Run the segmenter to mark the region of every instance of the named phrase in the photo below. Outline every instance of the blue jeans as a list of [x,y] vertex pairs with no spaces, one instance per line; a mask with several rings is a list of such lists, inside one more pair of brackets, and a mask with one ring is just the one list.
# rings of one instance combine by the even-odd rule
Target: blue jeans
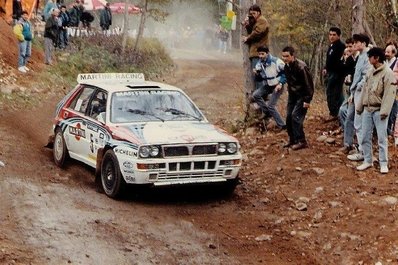
[[[281,128],[286,126],[285,123],[282,118],[276,107],[276,105],[279,99],[283,92],[283,88],[278,91],[275,91],[275,86],[264,86],[254,91],[253,95],[254,101],[258,104],[264,115],[273,117],[275,121],[277,126]],[[271,91],[271,95],[269,100],[265,101],[263,97],[267,97],[270,93]]]
[[362,141],[362,145],[364,156],[364,162],[368,163],[372,163],[372,144],[373,128],[376,127],[377,135],[378,139],[379,153],[379,160],[380,166],[387,166],[388,162],[388,154],[387,131],[388,117],[382,120],[381,121],[380,115],[380,111],[369,112],[365,109],[362,114],[363,137]]
[[361,114],[357,114],[355,110],[355,102],[359,100],[360,100],[361,93],[359,92],[355,92],[354,97],[354,103],[348,103],[347,115],[345,120],[344,127],[344,146],[352,146],[353,144],[354,133],[356,134],[357,140],[357,141],[359,145],[358,149],[362,151],[362,119]]
[[303,107],[304,101],[300,98],[295,95],[291,95],[291,93],[289,93],[287,109],[287,113],[286,122],[287,130],[289,137],[289,143],[294,144],[301,142],[306,142],[304,131],[303,123],[307,112],[307,109]]
[[18,67],[25,66],[29,57],[31,56],[31,41],[24,41],[18,43],[19,50],[18,63]]
[[342,104],[339,109],[338,116],[340,124],[341,128],[342,126],[343,132],[345,129],[345,121],[347,117],[348,107],[348,103],[346,99]]
[[63,49],[67,46],[68,42],[68,34],[67,29],[61,29],[59,32],[59,46],[62,50]]
[[344,146],[348,146],[349,147],[353,145],[353,140],[355,132],[354,125],[355,107],[353,103],[347,103],[347,110],[346,117],[344,121]]

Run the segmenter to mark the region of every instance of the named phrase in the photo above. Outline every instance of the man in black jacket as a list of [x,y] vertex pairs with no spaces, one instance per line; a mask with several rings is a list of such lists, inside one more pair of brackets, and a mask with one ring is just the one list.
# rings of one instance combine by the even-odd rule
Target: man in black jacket
[[59,21],[58,15],[59,17],[60,10],[58,9],[53,8],[52,10],[51,8],[51,15],[47,20],[45,25],[44,38],[45,61],[46,64],[51,65],[52,63],[52,52],[57,43],[59,34]]
[[329,110],[329,116],[327,119],[327,121],[337,120],[338,116],[339,109],[344,100],[343,89],[343,85],[345,76],[344,72],[344,68],[341,60],[344,53],[345,48],[345,44],[340,40],[341,32],[340,28],[336,27],[331,27],[329,30],[329,37],[330,45],[327,52],[326,63],[326,67],[322,70],[324,75],[328,74],[326,93],[327,98],[327,102]]
[[108,3],[106,3],[105,8],[101,10],[100,15],[100,26],[103,31],[107,31],[112,24],[112,13],[110,9],[110,4]]
[[314,88],[313,80],[308,67],[303,61],[295,58],[295,51],[293,47],[287,46],[282,51],[282,58],[285,63],[285,67],[284,69],[288,87],[288,99],[286,123],[288,135],[289,135],[289,142],[283,148],[287,148],[291,147],[294,151],[308,147],[304,132],[303,123],[312,98],[313,98]]

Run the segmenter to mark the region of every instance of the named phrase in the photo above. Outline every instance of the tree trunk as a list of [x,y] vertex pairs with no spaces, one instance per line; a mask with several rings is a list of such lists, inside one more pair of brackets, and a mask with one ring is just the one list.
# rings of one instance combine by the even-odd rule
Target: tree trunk
[[369,26],[366,20],[364,20],[364,23],[363,21],[365,31],[369,37],[370,38],[370,42],[373,46],[377,46],[377,45],[374,39],[373,35]]
[[[315,86],[318,82],[319,76],[319,67],[321,60],[321,55],[322,57],[324,38],[325,34],[322,34],[320,39],[319,40],[317,47],[314,66],[314,74],[313,72],[314,79],[313,81]],[[323,26],[323,32],[327,32],[328,28],[329,21],[327,17]],[[333,4],[332,0],[330,3],[326,14],[329,14]]]
[[123,29],[122,46],[122,54],[126,53],[125,52],[126,47],[127,43],[128,33],[128,10],[129,0],[125,0],[125,9],[123,21]]
[[[250,110],[250,100],[251,94],[255,86],[253,78],[253,75],[251,67],[251,63],[249,57],[249,46],[243,43],[242,48],[243,63],[244,77],[244,89],[245,95],[244,99],[245,113],[245,122],[249,118]],[[241,0],[240,17],[242,21],[248,14],[249,7],[253,4],[253,1],[247,0]],[[241,25],[241,36],[246,35],[247,33],[245,27]]]
[[398,19],[396,7],[396,0],[385,0],[385,4],[386,16],[385,15],[386,23],[388,24],[391,31],[390,32],[390,36],[392,32],[397,32],[398,30]]
[[140,41],[143,36],[145,25],[147,9],[148,4],[148,0],[145,0],[144,5],[143,9],[142,7],[142,11],[139,28],[136,38],[136,41],[133,49],[133,53],[136,53]]
[[353,7],[352,10],[352,34],[356,34],[363,33],[365,32],[364,23],[365,6],[364,1],[366,0],[352,0]]

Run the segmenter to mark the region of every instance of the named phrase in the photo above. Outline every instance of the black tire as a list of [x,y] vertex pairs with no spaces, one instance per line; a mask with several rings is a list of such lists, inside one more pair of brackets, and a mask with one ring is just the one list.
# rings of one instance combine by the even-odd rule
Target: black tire
[[234,179],[227,180],[227,182],[223,184],[223,188],[222,195],[228,197],[232,196],[234,192],[236,187],[240,182],[240,181],[239,177],[237,177]]
[[62,131],[60,128],[57,128],[55,132],[54,142],[53,149],[53,155],[54,161],[57,166],[62,168],[65,164],[67,160],[69,157],[68,151],[66,145]]
[[101,179],[102,187],[104,191],[107,196],[112,198],[116,198],[120,197],[126,185],[126,184],[120,171],[119,164],[116,156],[112,150],[108,150],[105,154],[102,161],[101,168]]

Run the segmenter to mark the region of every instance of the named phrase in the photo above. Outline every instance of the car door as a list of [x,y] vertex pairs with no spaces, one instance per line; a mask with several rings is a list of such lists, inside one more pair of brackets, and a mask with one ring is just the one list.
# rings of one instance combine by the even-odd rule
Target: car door
[[65,141],[71,157],[86,163],[92,165],[89,161],[87,154],[90,147],[87,139],[89,136],[87,133],[87,122],[88,120],[87,115],[91,99],[97,88],[89,86],[83,86],[81,91],[71,103],[69,107],[73,114],[67,121],[67,125],[64,134]]
[[97,89],[94,93],[89,103],[87,112],[86,135],[87,137],[82,140],[86,142],[84,146],[89,146],[89,148],[85,150],[86,156],[92,164],[96,164],[98,149],[104,147],[109,134],[105,126],[105,122],[104,117],[106,116],[107,96],[107,92],[101,89]]

